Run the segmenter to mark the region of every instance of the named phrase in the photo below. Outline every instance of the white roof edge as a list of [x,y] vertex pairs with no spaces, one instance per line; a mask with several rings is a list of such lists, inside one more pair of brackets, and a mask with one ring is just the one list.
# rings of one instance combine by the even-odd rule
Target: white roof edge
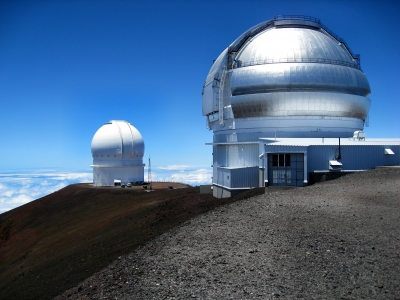
[[144,167],[145,165],[146,164],[132,165],[105,165],[93,164],[89,166],[92,168],[127,168],[140,167]]
[[225,142],[209,143],[205,143],[205,145],[237,145],[254,144],[259,144],[259,142],[258,141],[254,142],[256,141],[251,141],[247,142]]
[[237,169],[244,169],[257,167],[258,168],[260,167],[257,165],[253,165],[255,166],[251,166],[235,167],[222,167],[218,166],[217,168],[222,169],[230,169],[228,170]]
[[[274,138],[262,138],[258,139],[262,142],[264,141],[271,145],[299,146],[324,146],[338,145],[339,141],[338,142],[339,138],[280,138],[275,140]],[[400,138],[385,139],[375,138],[377,139],[370,138],[363,140],[353,140],[353,138],[340,138],[340,142],[342,146],[354,146],[371,145],[394,146],[400,146]]]

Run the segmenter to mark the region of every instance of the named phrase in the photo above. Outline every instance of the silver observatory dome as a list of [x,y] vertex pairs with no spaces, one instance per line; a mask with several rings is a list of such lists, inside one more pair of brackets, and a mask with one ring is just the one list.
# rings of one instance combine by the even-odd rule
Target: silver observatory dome
[[367,79],[360,66],[360,59],[358,55],[354,55],[344,41],[333,33],[317,19],[303,16],[279,16],[255,26],[244,33],[220,54],[210,70],[203,88],[203,114],[207,119],[207,124],[214,132],[214,142],[249,141],[264,137],[351,137],[356,130],[362,130],[370,107],[370,100],[367,96],[370,92],[370,87]]

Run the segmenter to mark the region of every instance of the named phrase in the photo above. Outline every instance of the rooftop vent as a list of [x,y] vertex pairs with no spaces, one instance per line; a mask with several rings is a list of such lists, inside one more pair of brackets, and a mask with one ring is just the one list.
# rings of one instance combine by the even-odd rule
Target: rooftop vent
[[355,131],[353,135],[353,140],[365,140],[366,135],[365,132],[364,132],[360,130],[361,131]]
[[394,155],[395,154],[390,148],[386,148],[384,152],[385,154],[390,155]]
[[329,170],[332,171],[340,171],[342,168],[342,163],[336,160],[330,160],[329,163]]

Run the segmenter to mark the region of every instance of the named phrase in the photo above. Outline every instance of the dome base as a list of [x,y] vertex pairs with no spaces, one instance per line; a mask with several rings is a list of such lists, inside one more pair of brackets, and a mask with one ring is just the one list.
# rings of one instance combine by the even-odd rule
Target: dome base
[[141,167],[99,167],[93,166],[93,186],[114,186],[114,182],[117,180],[123,184],[140,182],[144,182],[144,170],[143,166]]

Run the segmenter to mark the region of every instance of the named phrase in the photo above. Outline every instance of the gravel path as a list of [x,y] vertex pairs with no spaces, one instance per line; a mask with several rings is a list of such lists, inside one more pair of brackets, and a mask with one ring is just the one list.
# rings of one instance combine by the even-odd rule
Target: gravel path
[[337,180],[297,189],[266,194],[218,208],[167,232],[125,257],[121,257],[107,268],[60,296],[59,299],[272,299],[280,298],[327,299],[400,299],[400,168],[379,168],[371,171],[348,175]]

